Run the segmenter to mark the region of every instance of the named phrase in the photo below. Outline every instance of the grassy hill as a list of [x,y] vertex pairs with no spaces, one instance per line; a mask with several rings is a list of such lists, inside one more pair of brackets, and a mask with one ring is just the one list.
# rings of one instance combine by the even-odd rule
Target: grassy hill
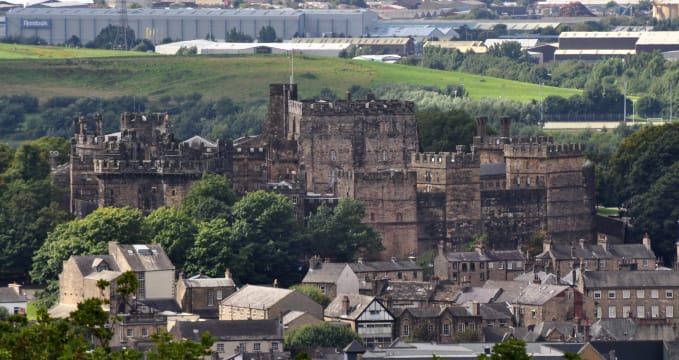
[[[11,59],[7,49],[16,45],[1,44],[0,49],[0,95],[29,93],[42,99],[60,95],[108,97],[126,95],[157,97],[198,92],[206,99],[215,99],[226,96],[238,101],[266,98],[269,83],[288,82],[290,74],[290,58],[282,55],[234,56],[147,56],[143,53],[139,53],[99,50],[16,46],[17,51],[10,55],[26,54],[21,58]],[[434,86],[442,88],[462,83],[471,98],[502,97],[523,101],[540,98],[540,91],[538,85],[481,76],[392,64],[387,64],[322,57],[295,56],[295,80],[299,85],[301,98],[315,96],[324,88],[329,88],[341,96],[352,84],[367,87],[380,83],[401,83]],[[556,95],[568,97],[579,90],[544,87],[541,96]],[[120,55],[142,55],[122,57]]]

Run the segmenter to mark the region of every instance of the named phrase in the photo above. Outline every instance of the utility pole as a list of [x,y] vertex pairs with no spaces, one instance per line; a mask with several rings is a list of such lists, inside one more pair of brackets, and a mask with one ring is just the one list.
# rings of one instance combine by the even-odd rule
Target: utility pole
[[112,49],[117,50],[129,50],[128,37],[128,27],[127,4],[127,0],[117,0],[116,3],[120,14],[119,19],[120,24],[116,31],[115,39],[112,45]]
[[623,123],[626,123],[626,113],[627,115],[626,108],[626,97],[627,87],[627,83],[625,80],[624,85],[624,95],[623,112]]

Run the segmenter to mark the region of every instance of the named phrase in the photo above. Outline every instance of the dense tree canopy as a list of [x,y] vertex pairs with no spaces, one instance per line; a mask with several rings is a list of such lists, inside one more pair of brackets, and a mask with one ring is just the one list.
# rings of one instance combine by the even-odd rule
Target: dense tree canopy
[[307,235],[310,239],[310,252],[323,257],[327,257],[339,262],[354,262],[359,255],[374,254],[384,249],[380,235],[370,226],[361,222],[366,216],[365,205],[361,202],[353,199],[343,198],[334,209],[324,205],[320,206],[315,214],[310,215],[307,219]]
[[363,341],[358,334],[349,327],[342,325],[338,325],[322,322],[323,323],[306,325],[298,329],[286,332],[285,337],[285,348],[298,351],[307,350],[318,348],[342,348],[355,340],[363,345]]
[[446,112],[432,111],[421,111],[416,114],[418,125],[420,147],[422,151],[429,152],[446,152],[455,151],[457,145],[467,145],[471,143],[475,132],[475,124],[473,119],[465,112],[458,110],[451,110]]

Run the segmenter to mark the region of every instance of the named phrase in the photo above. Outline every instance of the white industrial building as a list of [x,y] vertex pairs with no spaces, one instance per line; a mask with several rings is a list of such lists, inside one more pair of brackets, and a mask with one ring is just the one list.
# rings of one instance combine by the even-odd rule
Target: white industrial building
[[[249,9],[140,9],[127,9],[128,24],[138,38],[143,38],[149,34],[153,36],[150,40],[156,43],[167,37],[177,40],[205,39],[208,35],[215,39],[225,39],[227,33],[233,29],[256,39],[262,27],[269,26],[274,28],[278,37],[285,40],[298,36],[319,37],[337,34],[353,37],[359,37],[367,34],[377,21],[377,16],[373,11],[363,9],[341,10],[311,10],[289,9],[271,10]],[[26,7],[14,9],[6,14],[6,36],[28,37],[37,36],[52,44],[61,44],[74,35],[80,37],[82,44],[94,40],[101,30],[111,25],[121,25],[119,10],[115,9]]]
[[286,54],[290,53],[294,50],[294,54],[300,54],[338,57],[341,51],[349,49],[352,45],[347,43],[311,44],[289,43],[236,43],[218,42],[206,40],[192,40],[158,45],[154,48],[156,53],[167,55],[175,55],[180,48],[189,48],[196,47],[196,54],[254,54],[259,53]]

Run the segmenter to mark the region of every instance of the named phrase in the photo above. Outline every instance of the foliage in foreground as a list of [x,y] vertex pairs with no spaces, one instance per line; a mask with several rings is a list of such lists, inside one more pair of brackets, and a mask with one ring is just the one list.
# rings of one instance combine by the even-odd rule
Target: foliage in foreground
[[290,331],[285,334],[285,348],[298,351],[315,349],[316,348],[342,348],[355,340],[364,345],[364,343],[360,336],[348,326],[332,324],[325,322],[306,325],[298,329]]

